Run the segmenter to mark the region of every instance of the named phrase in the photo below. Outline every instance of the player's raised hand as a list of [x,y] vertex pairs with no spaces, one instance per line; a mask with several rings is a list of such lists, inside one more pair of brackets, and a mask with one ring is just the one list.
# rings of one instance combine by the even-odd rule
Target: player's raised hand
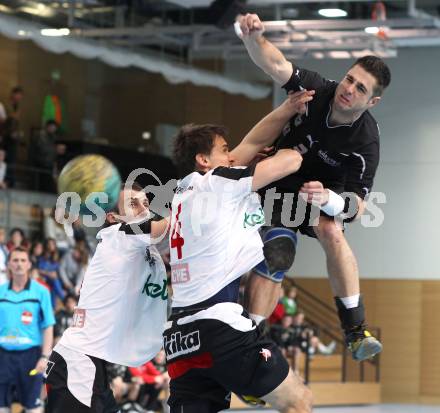
[[258,37],[262,35],[264,31],[264,26],[257,14],[251,14],[249,13],[245,15],[241,15],[237,16],[236,21],[234,28],[238,37],[243,38],[247,37],[252,36]]
[[324,187],[322,183],[318,181],[311,181],[303,184],[300,190],[300,194],[304,194],[308,202],[314,205],[319,206],[325,205],[328,201],[329,197],[328,190]]
[[302,114],[306,113],[307,109],[307,103],[313,100],[313,95],[314,97],[315,91],[313,90],[304,90],[300,91],[294,92],[289,92],[288,96],[284,103],[286,110],[288,110],[291,116],[298,114]]

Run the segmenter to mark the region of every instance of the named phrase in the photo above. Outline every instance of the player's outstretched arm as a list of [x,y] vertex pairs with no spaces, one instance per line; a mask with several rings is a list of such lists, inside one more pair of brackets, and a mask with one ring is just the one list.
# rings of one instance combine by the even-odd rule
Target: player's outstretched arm
[[279,49],[278,49],[263,36],[264,26],[257,14],[247,14],[237,16],[235,27],[237,35],[241,38],[252,60],[258,66],[274,80],[277,84],[284,85],[290,78],[294,70],[292,63],[288,61]]
[[272,145],[281,133],[284,127],[291,117],[299,113],[304,113],[306,109],[306,104],[313,99],[314,91],[309,91],[305,90],[289,94],[286,100],[278,107],[257,123],[245,137],[238,146],[231,151],[231,157],[234,166],[246,166],[254,159],[256,155],[266,147]]
[[260,162],[256,165],[252,183],[252,190],[255,191],[266,186],[267,185],[284,177],[293,173],[297,172],[301,165],[302,161],[302,156],[296,150],[290,149],[283,149],[278,151],[275,155]]

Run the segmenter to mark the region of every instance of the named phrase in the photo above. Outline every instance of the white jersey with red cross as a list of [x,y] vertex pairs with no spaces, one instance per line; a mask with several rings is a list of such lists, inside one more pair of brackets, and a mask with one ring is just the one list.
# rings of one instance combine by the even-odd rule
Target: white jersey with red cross
[[172,216],[170,236],[170,243],[173,297],[173,307],[184,307],[199,303],[213,296],[224,287],[247,272],[264,259],[262,248],[263,246],[258,230],[264,223],[264,215],[258,195],[251,191],[254,167],[236,168],[218,167],[204,174],[199,172],[192,173],[179,182],[172,204]]

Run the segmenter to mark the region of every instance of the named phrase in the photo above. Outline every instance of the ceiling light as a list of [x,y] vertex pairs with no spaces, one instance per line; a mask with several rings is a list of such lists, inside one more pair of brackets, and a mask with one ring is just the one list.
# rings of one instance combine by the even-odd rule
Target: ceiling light
[[39,6],[35,7],[26,6],[18,8],[18,12],[19,11],[29,14],[42,17],[53,17],[55,13],[52,9],[42,4],[38,4],[38,5]]
[[0,12],[6,13],[10,13],[12,12],[11,8],[8,7],[4,5],[0,4]]
[[318,12],[321,16],[331,18],[341,17],[345,17],[347,16],[347,12],[345,10],[339,9],[320,9]]
[[56,37],[67,36],[70,34],[70,30],[67,28],[54,29],[52,28],[45,28],[47,29],[43,29],[40,31],[41,35],[45,36]]
[[367,27],[363,30],[367,33],[370,34],[377,34],[379,32],[379,28],[377,27]]

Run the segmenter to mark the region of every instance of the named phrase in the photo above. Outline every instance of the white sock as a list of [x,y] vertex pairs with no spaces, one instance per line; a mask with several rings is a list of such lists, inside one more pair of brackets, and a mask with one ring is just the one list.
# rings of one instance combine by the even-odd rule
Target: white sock
[[265,317],[260,315],[250,313],[249,315],[251,320],[255,321],[256,325],[258,326],[261,322],[265,320]]
[[359,306],[359,302],[360,294],[357,294],[352,296],[340,298],[340,299],[346,308],[347,309],[349,309],[354,308]]

